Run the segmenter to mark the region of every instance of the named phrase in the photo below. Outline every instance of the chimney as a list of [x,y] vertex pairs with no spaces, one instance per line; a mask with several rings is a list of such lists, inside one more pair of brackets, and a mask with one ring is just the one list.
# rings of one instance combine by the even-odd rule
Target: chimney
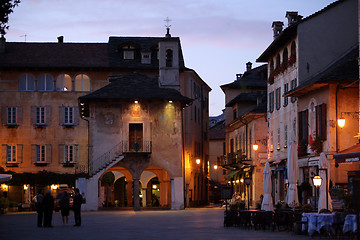
[[242,76],[242,74],[236,74],[236,80],[240,80]]
[[0,39],[0,53],[4,53],[5,51],[6,40],[4,36],[1,36]]
[[294,12],[288,11],[286,12],[286,16],[285,16],[288,20],[288,26],[289,26],[297,22],[299,21],[297,20],[299,20],[303,17],[300,15],[298,15],[298,12]]
[[246,71],[250,71],[252,68],[252,63],[250,61],[246,63]]
[[279,21],[275,21],[272,23],[273,33],[273,38],[276,39],[280,34],[282,32],[283,26],[284,25],[283,22]]
[[57,36],[58,42],[59,43],[63,43],[64,37],[63,36],[59,36],[58,38]]

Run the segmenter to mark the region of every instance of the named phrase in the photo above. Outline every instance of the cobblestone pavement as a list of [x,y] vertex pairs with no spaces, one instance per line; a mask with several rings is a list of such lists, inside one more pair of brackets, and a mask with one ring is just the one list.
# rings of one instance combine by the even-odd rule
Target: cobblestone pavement
[[153,239],[170,240],[187,239],[193,240],[202,239],[206,240],[215,239],[274,239],[278,240],[285,239],[311,239],[307,236],[301,235],[296,235],[291,232],[277,232],[257,230],[249,230],[233,227],[227,228],[223,227],[223,217],[224,209],[218,208],[197,208],[195,209],[158,211],[154,210],[150,211],[146,210],[135,212],[131,210],[121,211],[110,211],[82,212],[82,227],[73,227],[74,223],[74,219],[73,212],[70,212],[69,225],[62,225],[61,213],[54,213],[53,218],[53,228],[40,228],[36,227],[37,216],[35,212],[19,213],[9,213],[4,215],[0,215],[0,240],[10,240],[14,239],[19,240],[35,239],[68,240],[74,239],[81,240],[85,239],[88,240],[97,239],[101,240],[120,239]]

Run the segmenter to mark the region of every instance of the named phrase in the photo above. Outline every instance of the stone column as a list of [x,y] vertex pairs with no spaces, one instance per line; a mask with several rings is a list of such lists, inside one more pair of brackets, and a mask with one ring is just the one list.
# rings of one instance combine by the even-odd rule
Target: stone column
[[134,180],[133,183],[133,196],[134,204],[133,202],[134,209],[135,211],[139,211],[140,210],[139,195],[139,179],[132,179]]

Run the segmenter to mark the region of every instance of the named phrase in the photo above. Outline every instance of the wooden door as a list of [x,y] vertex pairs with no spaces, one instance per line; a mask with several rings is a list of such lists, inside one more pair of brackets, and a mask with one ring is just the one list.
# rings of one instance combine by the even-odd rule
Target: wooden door
[[143,140],[143,124],[141,123],[137,124],[129,124],[129,150],[137,152],[142,150]]

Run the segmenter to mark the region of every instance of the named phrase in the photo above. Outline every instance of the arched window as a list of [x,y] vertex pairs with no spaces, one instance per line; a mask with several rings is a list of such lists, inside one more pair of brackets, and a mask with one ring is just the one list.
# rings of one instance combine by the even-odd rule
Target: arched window
[[274,62],[272,59],[270,63],[270,75],[271,73],[272,72],[274,71]]
[[49,74],[41,74],[38,78],[37,86],[37,90],[40,91],[53,91],[54,89],[54,81],[53,77]]
[[173,63],[173,51],[171,49],[167,49],[166,52],[166,67],[172,67]]
[[56,90],[59,91],[71,91],[72,89],[72,81],[71,77],[67,74],[62,74],[58,76],[56,82]]
[[288,51],[286,47],[283,52],[283,62],[287,62],[289,57],[288,56]]
[[281,55],[277,54],[276,61],[276,68],[280,67],[280,56]]
[[291,57],[295,57],[296,59],[296,43],[294,42],[292,42],[291,47]]
[[75,91],[90,91],[90,80],[88,76],[84,74],[80,74],[75,77]]
[[20,76],[18,83],[18,90],[21,91],[34,91],[35,89],[35,79],[33,75],[29,74],[24,74]]

